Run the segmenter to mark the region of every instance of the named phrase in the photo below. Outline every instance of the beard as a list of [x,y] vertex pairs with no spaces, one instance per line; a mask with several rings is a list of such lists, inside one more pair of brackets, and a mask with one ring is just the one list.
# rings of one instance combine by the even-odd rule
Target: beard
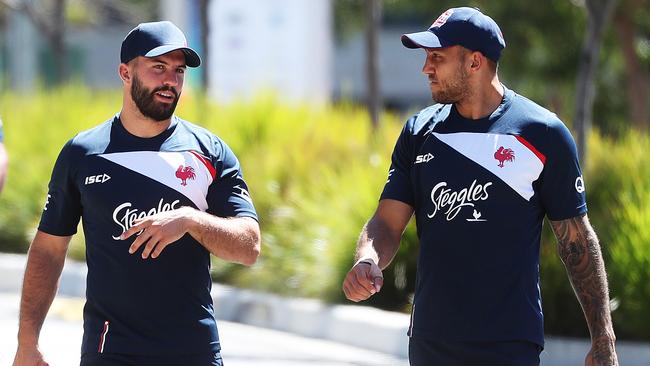
[[[168,86],[159,87],[153,90],[147,89],[140,80],[137,75],[134,74],[131,89],[131,95],[137,107],[144,116],[158,122],[164,121],[170,118],[174,112],[180,96],[179,95],[175,88]],[[166,91],[174,94],[174,101],[170,104],[161,103],[154,100],[155,93],[160,91]]]
[[459,62],[457,72],[448,80],[438,80],[439,86],[439,90],[437,91],[431,90],[432,99],[437,103],[446,104],[452,104],[460,101],[466,98],[470,93],[468,82],[469,75]]

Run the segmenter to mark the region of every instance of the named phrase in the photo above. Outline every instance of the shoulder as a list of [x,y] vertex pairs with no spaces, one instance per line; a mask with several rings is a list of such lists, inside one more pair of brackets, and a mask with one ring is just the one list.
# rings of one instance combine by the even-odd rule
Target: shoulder
[[407,120],[403,131],[413,136],[419,135],[423,135],[430,131],[436,124],[443,121],[448,117],[451,110],[451,105],[447,104],[434,104],[423,109],[416,113]]
[[516,116],[521,125],[518,127],[522,136],[537,146],[546,153],[550,153],[565,150],[571,151],[575,149],[575,143],[570,131],[561,119],[554,113],[525,97],[515,93],[510,111]]
[[196,140],[201,148],[202,152],[206,155],[212,156],[219,158],[225,154],[230,153],[230,150],[226,143],[221,138],[205,128],[189,121],[176,117],[178,121],[177,127],[180,133],[192,138]]
[[115,118],[113,117],[90,129],[80,132],[69,141],[66,145],[73,149],[85,152],[87,154],[98,154],[104,152],[110,141],[111,129]]
[[564,124],[555,113],[542,106],[522,95],[514,93],[512,105],[510,108],[511,112],[515,113],[522,117],[521,120],[525,121],[526,123],[547,129],[555,129],[563,127]]
[[60,154],[60,158],[74,161],[88,155],[100,154],[104,152],[110,141],[111,127],[114,119],[112,118],[90,129],[80,132],[69,140],[67,142],[63,147]]
[[192,122],[183,119],[178,117],[175,117],[177,121],[177,128],[180,128],[189,133],[202,138],[218,138],[217,136],[207,129]]

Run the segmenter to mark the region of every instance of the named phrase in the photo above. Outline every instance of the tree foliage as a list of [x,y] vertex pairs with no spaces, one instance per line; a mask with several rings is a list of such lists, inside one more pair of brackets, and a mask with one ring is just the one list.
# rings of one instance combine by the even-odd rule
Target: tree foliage
[[[576,86],[581,48],[587,29],[587,13],[585,0],[551,0],[539,2],[471,0],[460,4],[456,1],[444,0],[433,2],[426,0],[384,0],[383,24],[411,24],[415,30],[427,28],[438,15],[450,7],[463,6],[477,7],[497,21],[503,31],[507,45],[500,62],[500,74],[502,81],[512,88],[556,112],[568,125],[572,126],[575,107]],[[596,93],[593,110],[593,124],[606,134],[617,134],[630,124],[640,129],[648,129],[650,120],[650,0],[619,0],[615,8],[612,21],[605,31],[595,78]],[[337,23],[337,35],[343,37],[361,28],[363,21],[361,0],[335,0]]]

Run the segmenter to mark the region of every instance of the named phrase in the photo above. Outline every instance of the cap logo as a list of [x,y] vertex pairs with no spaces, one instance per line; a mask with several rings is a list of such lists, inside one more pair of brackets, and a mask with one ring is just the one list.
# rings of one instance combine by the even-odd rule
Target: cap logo
[[448,19],[453,13],[453,9],[449,9],[440,15],[434,22],[431,26],[430,28],[439,27],[445,24]]

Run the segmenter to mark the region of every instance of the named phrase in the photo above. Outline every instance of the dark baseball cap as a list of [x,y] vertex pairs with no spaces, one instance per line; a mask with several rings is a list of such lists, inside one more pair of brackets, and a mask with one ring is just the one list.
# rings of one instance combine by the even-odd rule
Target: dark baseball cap
[[120,58],[122,63],[127,63],[138,56],[149,57],[156,57],[177,50],[182,50],[185,55],[186,65],[189,67],[198,67],[201,62],[199,55],[192,49],[187,46],[187,41],[182,31],[170,21],[160,21],[156,22],[141,23],[128,33],[122,42]]
[[441,48],[458,45],[473,51],[478,51],[496,63],[506,45],[502,32],[496,22],[476,8],[463,7],[449,9],[439,16],[428,30],[420,32],[401,35],[401,41],[406,48]]

